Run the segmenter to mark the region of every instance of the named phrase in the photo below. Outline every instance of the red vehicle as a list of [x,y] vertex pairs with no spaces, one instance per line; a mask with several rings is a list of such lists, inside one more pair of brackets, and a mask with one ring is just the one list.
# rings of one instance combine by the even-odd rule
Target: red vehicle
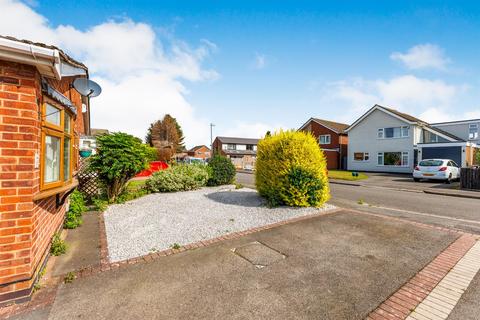
[[167,163],[162,161],[152,161],[154,162],[150,162],[150,164],[149,168],[142,171],[135,176],[136,177],[148,177],[152,175],[153,173],[158,171],[167,169],[169,167]]

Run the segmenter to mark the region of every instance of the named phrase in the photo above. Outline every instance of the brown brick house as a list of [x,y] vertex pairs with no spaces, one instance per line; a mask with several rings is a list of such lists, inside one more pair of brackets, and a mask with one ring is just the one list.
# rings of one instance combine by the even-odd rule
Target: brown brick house
[[216,137],[216,139],[214,140],[212,148],[214,153],[218,153],[224,155],[230,159],[237,169],[253,170],[255,166],[257,150],[257,146],[259,139],[246,138],[228,137]]
[[187,151],[187,155],[191,157],[203,159],[207,159],[211,157],[211,149],[204,145],[198,145],[200,146],[196,146]]
[[89,134],[89,100],[72,88],[72,82],[79,77],[88,78],[88,70],[84,65],[74,60],[56,47],[0,36],[0,250],[0,305],[21,301],[29,298],[34,284],[42,267],[48,257],[51,238],[54,233],[62,228],[69,192],[78,184],[75,178],[78,156],[78,141],[81,134]]
[[349,125],[341,123],[315,118],[310,118],[305,124],[301,126],[299,130],[312,133],[317,140],[327,159],[327,168],[331,170],[336,169],[346,169],[346,163],[348,147],[348,136],[344,131]]

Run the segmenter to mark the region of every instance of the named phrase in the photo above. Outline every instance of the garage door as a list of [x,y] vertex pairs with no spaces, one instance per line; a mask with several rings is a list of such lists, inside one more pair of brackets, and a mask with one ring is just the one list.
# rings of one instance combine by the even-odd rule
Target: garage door
[[422,148],[422,159],[430,159],[434,158],[441,159],[449,159],[454,160],[457,164],[461,166],[462,164],[461,158],[462,154],[462,147],[458,146],[454,146],[450,147],[426,147]]

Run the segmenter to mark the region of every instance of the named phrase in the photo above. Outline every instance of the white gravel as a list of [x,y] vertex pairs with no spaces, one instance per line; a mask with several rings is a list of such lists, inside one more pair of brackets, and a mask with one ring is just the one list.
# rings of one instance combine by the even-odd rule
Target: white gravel
[[327,204],[322,208],[293,208],[287,207],[267,208],[265,202],[254,190],[246,188],[235,190],[233,186],[222,186],[186,192],[153,194],[119,205],[111,205],[104,214],[110,261],[119,261],[170,248],[175,243],[182,245],[217,237],[221,235],[244,230],[259,226],[270,224],[295,217],[331,210],[336,207]]

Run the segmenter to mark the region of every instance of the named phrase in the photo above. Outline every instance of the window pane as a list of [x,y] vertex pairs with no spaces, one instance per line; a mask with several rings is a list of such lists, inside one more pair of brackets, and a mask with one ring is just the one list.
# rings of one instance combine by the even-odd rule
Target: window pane
[[385,152],[384,155],[384,165],[399,166],[401,165],[402,155],[402,153],[400,152]]
[[471,124],[469,127],[469,139],[478,139],[478,125],[476,124]]
[[388,138],[393,138],[394,136],[394,128],[385,128],[385,137]]
[[66,133],[70,133],[71,131],[71,119],[70,115],[65,112],[64,115],[64,130]]
[[408,137],[409,129],[408,127],[402,127],[402,137]]
[[45,120],[50,123],[55,125],[60,126],[61,122],[61,110],[49,104],[46,104],[46,109]]
[[380,165],[384,165],[383,160],[383,155],[382,153],[378,153],[377,158],[377,164]]
[[47,183],[59,181],[60,177],[60,150],[61,139],[57,137],[45,135],[45,143],[44,182]]
[[363,161],[364,157],[364,154],[362,153],[354,153],[354,160],[357,161]]
[[384,129],[378,129],[378,135],[377,133],[378,137],[379,138],[383,138],[384,131],[382,130]]
[[408,161],[409,163],[409,156],[407,152],[403,152],[402,155],[402,164],[403,166],[407,166],[409,165]]
[[64,140],[64,164],[63,162],[64,170],[64,181],[68,181],[70,178],[70,162],[71,156],[70,147],[71,143],[70,142],[70,138],[65,137]]

